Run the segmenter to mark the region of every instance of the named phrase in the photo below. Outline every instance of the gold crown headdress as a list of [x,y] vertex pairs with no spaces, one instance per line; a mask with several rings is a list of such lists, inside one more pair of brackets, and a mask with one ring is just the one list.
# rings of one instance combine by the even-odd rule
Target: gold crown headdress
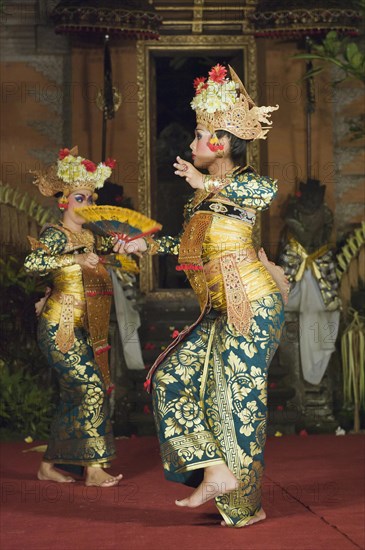
[[59,192],[68,194],[80,189],[86,189],[92,192],[100,188],[104,185],[105,180],[109,178],[116,163],[113,159],[109,159],[97,165],[91,161],[78,155],[78,147],[76,146],[70,150],[66,148],[59,151],[57,164],[51,166],[47,171],[33,171],[36,176],[33,184],[37,185],[41,193],[46,196],[52,196]]
[[[272,123],[269,119],[271,112],[277,110],[279,106],[267,106],[257,107],[247,92],[243,84],[233,69],[228,65],[232,79],[227,78],[227,69],[218,63],[209,72],[209,78],[201,77],[194,80],[196,94],[191,103],[192,109],[196,111],[197,122],[203,125],[213,134],[218,130],[224,130],[243,140],[266,139],[267,134],[271,127]],[[262,123],[268,125],[262,127]]]

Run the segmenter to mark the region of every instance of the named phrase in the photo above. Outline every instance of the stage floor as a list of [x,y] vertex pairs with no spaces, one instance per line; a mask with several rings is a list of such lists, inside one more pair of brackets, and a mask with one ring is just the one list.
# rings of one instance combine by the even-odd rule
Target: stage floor
[[263,504],[267,515],[267,520],[243,529],[228,529],[220,526],[220,518],[212,501],[200,509],[188,510],[177,508],[173,500],[186,496],[191,489],[164,480],[156,438],[150,437],[117,440],[118,458],[113,465],[113,473],[124,473],[124,478],[119,487],[105,489],[85,487],[81,481],[67,485],[36,481],[35,474],[41,455],[37,452],[21,452],[35,446],[24,443],[1,443],[1,527],[0,544],[1,550],[158,550],[191,550],[199,548],[206,550],[330,550],[364,549],[365,545],[364,522],[364,494],[365,436],[289,436],[269,439],[266,448],[266,469]]

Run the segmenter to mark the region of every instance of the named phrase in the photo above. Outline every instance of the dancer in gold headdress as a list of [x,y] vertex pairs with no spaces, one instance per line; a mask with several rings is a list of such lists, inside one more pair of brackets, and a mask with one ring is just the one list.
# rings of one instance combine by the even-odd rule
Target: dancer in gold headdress
[[122,476],[112,476],[103,471],[115,456],[114,442],[108,408],[107,391],[110,385],[108,362],[108,337],[109,315],[112,287],[108,273],[101,263],[97,254],[111,250],[120,251],[121,245],[113,239],[106,238],[96,240],[91,232],[82,227],[84,220],[73,210],[77,207],[91,205],[96,197],[95,189],[102,187],[116,162],[111,159],[98,165],[78,155],[78,150],[61,149],[57,164],[44,173],[38,173],[35,181],[41,193],[47,196],[63,193],[57,202],[63,214],[62,224],[43,227],[39,240],[30,238],[32,253],[26,257],[25,266],[28,271],[41,275],[52,274],[53,287],[40,313],[38,336],[39,345],[57,376],[60,388],[60,404],[51,428],[51,437],[38,473],[38,479],[60,482],[69,482],[75,480],[55,468],[55,464],[71,464],[85,467],[87,485],[110,487],[116,485]]
[[[216,65],[209,73],[209,78],[197,78],[194,83],[196,94],[191,104],[197,115],[195,138],[191,145],[193,164],[179,157],[174,165],[176,174],[184,178],[197,191],[186,206],[184,229],[179,238],[166,237],[149,243],[149,252],[179,254],[179,261],[200,301],[201,315],[191,327],[182,331],[158,359],[150,371],[146,385],[151,387],[162,459],[166,478],[197,487],[188,498],[175,502],[179,506],[197,507],[213,497],[224,520],[221,524],[237,527],[245,526],[266,518],[261,503],[261,486],[264,462],[263,457],[266,433],[267,405],[267,369],[279,342],[283,321],[283,300],[289,288],[281,270],[269,262],[262,250],[257,255],[252,242],[252,233],[257,212],[268,208],[277,191],[276,181],[259,175],[245,163],[246,142],[265,137],[270,127],[269,114],[277,107],[257,107],[232,69],[230,79],[224,66]],[[209,174],[204,177],[198,169],[206,168]],[[145,243],[139,241],[139,250],[145,250]]]

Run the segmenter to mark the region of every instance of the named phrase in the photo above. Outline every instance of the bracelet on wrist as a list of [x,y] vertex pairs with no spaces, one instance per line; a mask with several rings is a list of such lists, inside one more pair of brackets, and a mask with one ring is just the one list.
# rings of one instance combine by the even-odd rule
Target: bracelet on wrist
[[160,246],[159,242],[157,242],[151,237],[147,237],[149,236],[145,237],[144,237],[147,247],[145,253],[152,255],[156,254]]
[[227,178],[213,178],[209,175],[205,175],[204,178],[204,188],[206,192],[216,192],[218,191],[225,186],[228,182]]

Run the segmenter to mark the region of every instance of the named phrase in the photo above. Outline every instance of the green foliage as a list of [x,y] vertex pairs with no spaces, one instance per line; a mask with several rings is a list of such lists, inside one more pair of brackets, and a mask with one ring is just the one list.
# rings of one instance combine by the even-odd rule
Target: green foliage
[[48,388],[47,389],[41,388],[38,376],[32,375],[28,372],[26,368],[17,368],[14,372],[2,361],[0,361],[0,428],[5,430],[36,438],[46,438],[49,432],[50,420],[52,416],[54,407],[52,403],[52,389]]
[[[365,84],[365,61],[364,40],[362,36],[355,40],[347,37],[343,37],[334,31],[329,31],[321,43],[317,43],[313,41],[309,41],[309,52],[294,56],[295,59],[302,59],[308,61],[305,78],[309,79],[322,72],[327,65],[332,65],[338,68],[342,72],[343,76],[338,80],[333,82],[334,86],[349,78],[355,79]],[[365,136],[364,115],[362,114],[355,120],[349,120],[349,128],[352,140],[360,139]],[[365,12],[365,0],[352,0],[351,5],[362,12],[364,22]],[[319,62],[319,66],[313,67],[308,67],[313,60]]]
[[322,61],[322,65],[311,70],[306,73],[306,79],[323,71],[327,63],[334,65],[343,71],[343,77],[334,83],[337,84],[347,78],[354,78],[365,83],[365,53],[360,50],[357,43],[346,38],[342,38],[334,31],[330,31],[326,36],[322,43],[318,44],[311,42],[311,53],[305,53],[294,56],[295,59],[314,60]]
[[50,208],[41,205],[36,200],[26,193],[20,191],[8,185],[0,182],[0,203],[12,206],[18,210],[25,213],[28,217],[33,219],[37,222],[39,226],[43,226],[46,223],[57,223],[58,218]]
[[24,268],[21,260],[11,256],[6,259],[0,259],[0,320],[2,332],[2,337],[0,341],[0,358],[15,361],[19,358],[22,365],[30,361],[35,353],[36,318],[34,308],[35,301],[44,294],[44,289],[46,285],[46,281],[42,281],[27,273]]
[[46,437],[49,426],[52,407],[52,400],[53,388],[49,389],[50,383],[49,369],[46,360],[41,353],[36,342],[36,318],[34,310],[34,303],[43,292],[45,281],[40,285],[37,279],[25,272],[21,260],[13,257],[0,260],[0,317],[1,329],[0,352],[0,383],[1,387],[0,420],[1,431],[13,432],[36,437]]
[[360,429],[360,409],[365,407],[365,327],[364,320],[357,311],[352,309],[350,312],[353,317],[352,321],[346,328],[343,333],[341,340],[341,347],[343,374],[343,387],[345,406],[353,403],[354,409],[354,430],[357,434]]
[[39,279],[38,279],[26,272],[19,259],[12,256],[10,256],[5,260],[0,257],[0,285],[2,289],[8,289],[17,286],[25,295],[30,296],[44,288],[44,281],[39,282]]

